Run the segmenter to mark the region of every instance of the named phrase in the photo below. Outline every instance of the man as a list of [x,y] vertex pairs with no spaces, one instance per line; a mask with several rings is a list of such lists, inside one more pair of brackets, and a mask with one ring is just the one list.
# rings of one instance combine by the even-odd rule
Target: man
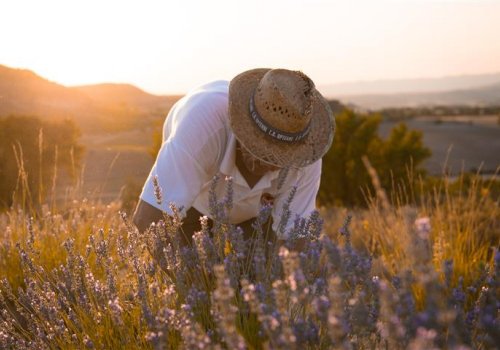
[[[155,163],[145,184],[134,217],[134,222],[140,231],[146,230],[152,222],[156,222],[163,218],[162,211],[171,214],[170,203],[183,208],[183,244],[190,244],[192,234],[200,229],[199,219],[202,214],[210,217],[209,202],[209,192],[214,175],[218,175],[223,179],[228,176],[233,179],[233,204],[229,214],[230,223],[241,225],[247,238],[251,237],[251,222],[257,216],[262,203],[272,203],[273,230],[279,240],[286,240],[288,230],[278,230],[282,210],[292,189],[296,186],[296,193],[289,207],[292,217],[286,228],[293,226],[294,215],[307,216],[315,209],[315,201],[320,182],[321,158],[331,146],[335,127],[333,116],[327,102],[315,88],[313,83],[304,73],[282,69],[253,69],[240,74],[230,81],[216,81],[200,87],[189,93],[173,106],[165,122],[163,132],[163,142]],[[219,181],[215,190],[219,198],[223,198],[225,191],[224,181]],[[158,203],[155,194],[155,178],[162,190],[162,203]]]

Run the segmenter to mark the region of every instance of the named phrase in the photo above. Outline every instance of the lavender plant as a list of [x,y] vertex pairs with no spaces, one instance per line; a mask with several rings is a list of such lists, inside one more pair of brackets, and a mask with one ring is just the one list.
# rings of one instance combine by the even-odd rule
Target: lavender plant
[[[178,232],[182,224],[181,211],[172,206],[173,215],[167,215],[143,234],[139,233],[124,213],[116,216],[116,208],[93,207],[88,203],[73,206],[65,217],[52,212],[32,220],[21,212],[13,212],[3,220],[1,266],[16,266],[15,259],[20,268],[1,272],[0,295],[0,349],[51,349],[55,348],[110,349],[366,349],[428,349],[439,348],[462,349],[489,349],[500,345],[499,287],[500,279],[500,252],[496,251],[493,264],[484,264],[474,283],[466,284],[463,278],[454,283],[454,263],[450,259],[440,271],[434,267],[430,222],[408,214],[402,227],[411,238],[408,252],[415,263],[414,268],[395,274],[374,275],[371,255],[356,250],[351,241],[351,223],[356,217],[347,216],[338,233],[322,231],[323,222],[316,211],[307,218],[295,218],[293,228],[288,232],[281,232],[290,240],[307,237],[306,250],[294,251],[266,239],[266,223],[273,208],[264,205],[256,221],[254,239],[245,241],[242,230],[227,220],[232,204],[231,179],[227,179],[227,194],[220,202],[213,190],[209,200],[215,224],[210,228],[206,217],[200,218],[202,229],[194,235],[192,247],[180,245]],[[283,231],[291,215],[288,201],[279,228]],[[50,248],[54,255],[47,259]]]

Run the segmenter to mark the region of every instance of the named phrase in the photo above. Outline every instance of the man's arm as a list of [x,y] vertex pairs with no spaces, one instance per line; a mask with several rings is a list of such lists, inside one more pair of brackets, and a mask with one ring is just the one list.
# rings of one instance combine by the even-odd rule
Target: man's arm
[[281,239],[278,239],[277,243],[278,247],[280,246],[284,246],[288,249],[292,251],[295,251],[299,253],[304,251],[309,239],[308,237],[303,237],[296,239],[292,242]]
[[146,231],[150,226],[153,222],[156,223],[164,217],[162,211],[144,201],[140,199],[136,207],[135,211],[133,215],[133,221],[134,225],[138,228],[139,232],[142,233]]

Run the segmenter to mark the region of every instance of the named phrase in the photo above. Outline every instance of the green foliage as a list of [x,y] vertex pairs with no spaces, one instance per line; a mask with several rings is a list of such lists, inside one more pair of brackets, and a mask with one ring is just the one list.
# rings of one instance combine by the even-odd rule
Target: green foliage
[[414,169],[414,175],[424,174],[424,170],[419,167],[425,159],[431,155],[430,150],[423,145],[421,132],[409,129],[402,123],[393,128],[387,139],[382,139],[378,134],[378,128],[382,120],[381,115],[362,115],[346,109],[336,117],[337,128],[332,147],[323,159],[323,163],[321,185],[318,198],[322,204],[332,204],[348,206],[366,206],[366,189],[373,191],[372,181],[362,160],[363,155],[367,157],[377,172],[382,186],[386,191],[390,191],[395,183],[408,181],[408,169]]
[[384,188],[390,189],[392,184],[392,179],[397,180],[404,179],[408,173],[408,166],[416,170],[419,174],[424,174],[423,170],[418,168],[426,158],[431,157],[431,152],[423,143],[423,136],[422,132],[408,129],[405,123],[400,123],[393,128],[387,140],[382,142],[381,154],[378,159],[374,157],[374,165],[381,177],[381,183]]
[[20,200],[22,205],[37,203],[41,203],[55,183],[58,168],[65,170],[66,174],[74,178],[79,167],[83,149],[78,143],[80,133],[74,122],[70,120],[65,120],[58,122],[46,122],[34,117],[24,116],[11,116],[0,119],[0,179],[0,209],[4,209],[10,206],[16,199]]

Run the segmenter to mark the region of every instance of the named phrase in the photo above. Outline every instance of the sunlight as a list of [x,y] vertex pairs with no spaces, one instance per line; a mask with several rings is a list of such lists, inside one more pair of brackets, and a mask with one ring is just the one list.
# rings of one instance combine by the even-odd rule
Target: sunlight
[[257,66],[302,69],[320,84],[359,80],[390,79],[480,73],[500,71],[500,41],[495,38],[500,30],[500,2],[472,1],[325,1],[283,0],[245,2],[224,0],[204,1],[88,1],[82,2],[21,0],[4,2],[0,6],[2,17],[0,24],[0,64],[31,69],[41,75],[66,85],[76,85],[103,82],[129,82],[155,93],[181,92],[207,80],[232,77],[243,70]]

